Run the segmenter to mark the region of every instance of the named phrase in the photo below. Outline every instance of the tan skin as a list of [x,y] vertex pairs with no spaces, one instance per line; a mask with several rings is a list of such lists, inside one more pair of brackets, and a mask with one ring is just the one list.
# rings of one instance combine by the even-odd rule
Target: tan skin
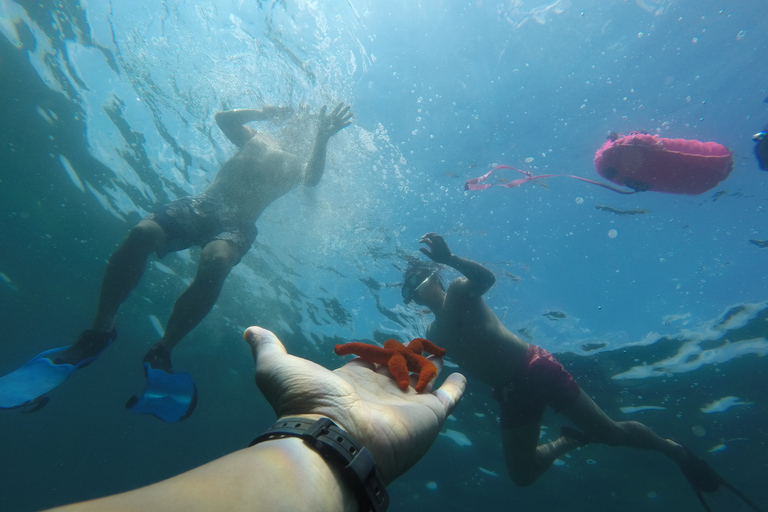
[[[494,274],[479,263],[453,255],[443,237],[435,233],[427,233],[419,241],[427,246],[419,249],[430,259],[458,270],[464,276],[454,279],[445,291],[435,276],[414,292],[413,302],[428,307],[435,316],[426,333],[428,339],[444,349],[467,373],[494,388],[501,388],[522,369],[526,359],[528,344],[506,328],[483,300],[483,296],[495,282]],[[577,400],[561,412],[595,442],[616,446],[628,446],[659,451],[680,465],[688,462],[688,455],[681,445],[657,435],[648,427],[638,422],[630,421],[616,422],[606,415],[583,390]],[[528,424],[500,432],[509,475],[518,486],[532,485],[559,456],[585,443],[564,435],[552,442],[539,445],[541,417]]]
[[[284,117],[290,114],[290,109],[270,106],[259,110],[246,109],[218,112],[215,117],[217,124],[228,139],[238,147],[238,152],[224,163],[205,193],[226,198],[228,206],[236,209],[245,223],[254,223],[269,204],[299,185],[314,186],[318,184],[324,172],[327,148],[330,138],[351,123],[350,107],[340,103],[329,115],[324,105],[320,111],[314,145],[304,160],[298,156],[281,150],[274,139],[251,128],[246,123]],[[240,259],[240,252],[236,245],[227,240],[213,240],[202,249],[195,279],[176,301],[163,336],[148,353],[144,360],[156,368],[171,371],[170,352],[186,335],[204,319],[216,302],[226,277]],[[107,332],[112,331],[117,310],[141,280],[149,256],[153,253],[164,254],[167,241],[166,234],[159,224],[145,218],[135,226],[109,260],[103,281],[97,311],[92,324],[92,330]],[[58,358],[57,362],[76,362],[83,358],[84,348],[75,344]],[[163,357],[151,356],[160,353]]]
[[[389,484],[413,466],[427,451],[463,395],[467,380],[459,373],[450,374],[437,390],[430,384],[424,393],[416,393],[412,387],[405,391],[401,390],[385,365],[379,366],[356,359],[333,371],[288,353],[278,338],[270,331],[255,326],[247,329],[244,337],[251,347],[256,366],[256,383],[279,418],[299,416],[314,419],[329,418],[359,441],[370,452],[385,483]],[[359,510],[357,500],[336,467],[297,437],[267,441],[230,454],[174,477],[149,486],[119,494],[54,509],[71,512],[220,511],[225,512],[254,511],[287,512],[291,511],[336,512]],[[440,372],[443,368],[442,359],[430,357]]]

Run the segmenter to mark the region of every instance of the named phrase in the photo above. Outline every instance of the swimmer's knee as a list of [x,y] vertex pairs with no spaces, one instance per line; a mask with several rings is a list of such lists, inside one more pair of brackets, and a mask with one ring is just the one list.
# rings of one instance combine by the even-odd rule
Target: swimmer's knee
[[140,248],[149,253],[159,250],[166,241],[166,236],[164,231],[160,225],[153,221],[144,219],[130,230],[124,242],[127,246],[135,248]]
[[130,230],[128,237],[137,240],[151,240],[149,241],[161,240],[165,238],[165,233],[162,227],[154,221],[145,219],[141,221]]
[[240,257],[239,252],[233,244],[223,241],[218,241],[221,243],[211,244],[207,245],[200,256],[199,271],[210,278],[217,277],[221,279],[225,278],[233,267],[239,262]]

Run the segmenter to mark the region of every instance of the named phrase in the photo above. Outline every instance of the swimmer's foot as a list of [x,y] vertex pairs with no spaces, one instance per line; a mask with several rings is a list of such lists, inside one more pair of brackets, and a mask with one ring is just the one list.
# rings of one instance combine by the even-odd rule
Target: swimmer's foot
[[118,335],[114,329],[109,333],[91,330],[84,331],[73,345],[44,351],[30,360],[17,370],[0,378],[0,408],[12,408],[29,406],[25,412],[33,412],[44,406],[48,402],[48,397],[44,395],[63,383],[75,370],[86,366],[95,360],[100,354]]
[[145,355],[143,363],[145,375],[147,380],[144,390],[140,396],[133,396],[126,402],[126,407],[134,412],[153,415],[166,422],[177,422],[185,419],[190,416],[196,407],[197,399],[197,389],[190,374],[185,372],[173,373],[169,351],[160,345],[156,345]]
[[687,448],[683,446],[688,456],[687,462],[680,464],[681,470],[697,494],[704,493],[712,493],[718,490],[723,482],[722,478],[703,460],[694,454]]
[[171,360],[171,352],[167,350],[162,344],[156,344],[146,353],[143,359],[143,363],[149,364],[151,368],[161,370],[172,375],[173,371]]
[[578,446],[583,446],[590,443],[594,441],[594,439],[586,433],[584,432],[568,426],[561,426],[560,431],[561,437],[570,438],[574,440],[578,443]]
[[111,332],[106,332],[89,329],[81,332],[76,342],[59,353],[52,359],[53,363],[58,365],[67,364],[82,368],[93,362],[98,355],[113,341],[117,338],[117,332],[114,326]]

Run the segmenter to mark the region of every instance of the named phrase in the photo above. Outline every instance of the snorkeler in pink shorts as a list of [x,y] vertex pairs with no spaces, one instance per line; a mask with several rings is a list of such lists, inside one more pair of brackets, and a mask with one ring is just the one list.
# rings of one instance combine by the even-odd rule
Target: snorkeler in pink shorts
[[[452,254],[444,238],[436,233],[428,233],[421,238],[421,252],[436,263],[452,267],[464,275],[451,282],[446,291],[439,277],[440,266],[415,260],[405,272],[402,293],[404,301],[427,307],[436,316],[427,329],[426,338],[444,349],[462,369],[492,388],[494,396],[501,404],[501,439],[509,475],[518,486],[528,486],[534,483],[556,459],[573,449],[591,443],[634,447],[660,452],[678,464],[706,509],[710,510],[702,494],[725,488],[730,490],[756,511],[757,507],[723,479],[703,461],[677,442],[660,437],[644,424],[633,421],[614,421],[582,390],[573,378],[549,352],[537,346],[529,344],[508,330],[485,302],[483,296],[495,283],[495,275],[481,264]],[[547,405],[571,421],[579,428],[562,427],[560,437],[551,442],[539,444],[543,414]]]

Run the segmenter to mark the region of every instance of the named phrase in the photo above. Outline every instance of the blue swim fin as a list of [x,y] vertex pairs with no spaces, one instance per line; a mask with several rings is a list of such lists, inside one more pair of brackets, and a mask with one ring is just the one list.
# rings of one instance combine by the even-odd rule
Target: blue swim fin
[[131,397],[126,404],[126,408],[138,413],[151,414],[166,422],[176,422],[186,419],[194,410],[197,400],[197,389],[190,374],[185,372],[175,373],[169,373],[162,370],[152,368],[148,363],[143,363],[147,380],[143,394]]
[[81,360],[76,363],[56,363],[56,358],[71,346],[68,346],[47,350],[34,357],[18,369],[0,378],[0,408],[13,408],[34,405],[28,412],[32,412],[39,409],[47,403],[47,397],[42,396],[61,384],[76,370],[84,367],[94,361],[98,355],[118,336],[114,329],[110,333],[88,330],[81,333],[77,343],[80,348]]
[[63,364],[57,364],[53,362],[57,355],[70,347],[67,346],[44,351],[33,358],[18,369],[0,378],[0,408],[14,408],[31,404],[39,397],[50,391],[59,385],[81,365]]

